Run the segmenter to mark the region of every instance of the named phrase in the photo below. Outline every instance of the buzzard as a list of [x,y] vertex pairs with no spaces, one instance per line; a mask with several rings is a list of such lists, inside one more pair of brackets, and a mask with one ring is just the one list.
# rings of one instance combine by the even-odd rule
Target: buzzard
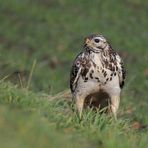
[[122,59],[121,58],[113,49],[106,39],[102,35],[96,34],[92,34],[85,38],[84,43],[84,47],[82,52],[78,54],[73,63],[70,75],[70,86],[71,92],[73,96],[73,99],[76,103],[76,105],[80,118],[82,117],[82,112],[84,107],[87,105],[100,107],[102,105],[107,104],[108,109],[110,113],[112,113],[115,119],[117,118],[117,111],[119,107],[121,89],[123,88],[125,77],[125,72]]

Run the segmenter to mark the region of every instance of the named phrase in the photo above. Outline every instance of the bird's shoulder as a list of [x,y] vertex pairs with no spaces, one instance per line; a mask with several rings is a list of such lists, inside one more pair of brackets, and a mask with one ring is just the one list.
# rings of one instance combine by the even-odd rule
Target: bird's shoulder
[[82,52],[78,54],[75,59],[72,65],[71,71],[70,74],[70,88],[72,92],[73,93],[77,84],[77,82],[79,77],[80,65],[81,67],[80,62],[83,58],[84,54],[83,52]]
[[125,80],[126,73],[124,63],[122,59],[118,54],[116,57],[118,65],[118,72],[119,80],[120,88],[123,88]]
[[77,84],[78,78],[79,80],[80,75],[84,75],[82,74],[85,73],[86,70],[83,69],[89,68],[90,64],[90,60],[89,53],[88,53],[84,51],[84,52],[79,53],[76,57],[74,61],[71,69],[70,78],[70,87],[72,92],[74,92],[75,88]]
[[110,53],[110,61],[113,65],[113,69],[112,70],[116,72],[117,72],[119,79],[119,84],[121,88],[124,86],[125,76],[125,72],[126,74],[125,70],[124,63],[121,57],[116,51],[112,50]]

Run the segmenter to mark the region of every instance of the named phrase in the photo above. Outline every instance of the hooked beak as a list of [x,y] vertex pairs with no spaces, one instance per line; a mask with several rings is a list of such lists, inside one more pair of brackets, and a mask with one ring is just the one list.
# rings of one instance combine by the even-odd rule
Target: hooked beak
[[86,38],[85,41],[85,45],[83,46],[87,47],[85,46],[91,47],[92,45],[91,44],[91,40],[88,38]]
[[86,38],[85,42],[86,44],[90,44],[90,39],[88,38]]

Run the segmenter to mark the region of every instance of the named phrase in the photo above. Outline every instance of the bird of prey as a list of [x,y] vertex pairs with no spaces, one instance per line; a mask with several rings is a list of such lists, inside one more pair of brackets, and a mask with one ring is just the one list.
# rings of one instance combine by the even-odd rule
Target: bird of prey
[[[125,76],[125,72],[122,59],[121,58],[118,54],[119,53],[115,52],[107,40],[102,35],[96,34],[92,34],[85,38],[84,43],[84,47],[82,52],[78,54],[73,63],[70,75],[70,87],[73,98],[76,104],[77,110],[81,119],[82,115],[82,112],[85,105],[85,102],[87,102],[89,98],[93,98],[95,96],[94,102],[97,101],[100,103],[102,103],[103,98],[105,95],[100,95],[105,93],[108,97],[108,107],[110,111],[109,112],[113,115],[116,120],[117,118],[117,111],[119,107],[120,97],[121,90],[124,84]],[[94,94],[98,94],[99,95],[94,95]]]

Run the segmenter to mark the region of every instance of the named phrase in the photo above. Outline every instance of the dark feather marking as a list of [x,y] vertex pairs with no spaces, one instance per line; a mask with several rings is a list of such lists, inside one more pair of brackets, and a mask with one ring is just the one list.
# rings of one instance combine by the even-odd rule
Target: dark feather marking
[[90,69],[84,68],[86,69],[83,69],[81,73],[83,78],[84,77],[87,75],[87,74],[89,70]]
[[97,77],[94,78],[99,82],[100,82],[100,79]]
[[118,71],[118,66],[116,66],[116,71]]
[[120,63],[121,65],[122,70],[121,68],[122,74],[122,81],[120,83],[120,88],[123,88],[126,75],[126,72],[124,68],[123,62]]
[[89,74],[91,75],[89,75],[92,80],[93,78],[92,73]]
[[104,75],[105,78],[107,75],[106,71],[103,75]]

